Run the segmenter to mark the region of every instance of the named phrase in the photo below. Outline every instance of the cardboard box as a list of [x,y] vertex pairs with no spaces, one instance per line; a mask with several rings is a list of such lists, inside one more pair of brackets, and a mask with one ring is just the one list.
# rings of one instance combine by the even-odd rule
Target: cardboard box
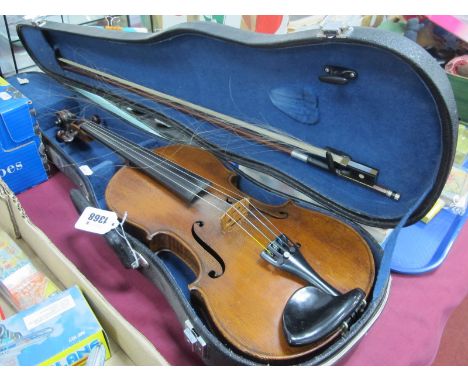
[[44,165],[45,157],[41,151],[43,150],[40,138],[36,133],[38,130],[32,102],[0,76],[0,176],[9,186],[15,192],[20,192],[46,180],[47,176]]
[[100,344],[104,345],[106,349],[106,359],[110,358],[110,353],[105,335],[102,328],[78,287],[75,286],[67,290],[55,294],[44,301],[18,313],[8,318],[0,323],[0,365],[32,366],[39,365],[71,366],[85,363],[92,349]]
[[468,124],[468,78],[448,73],[447,74],[453,90],[458,111],[460,120]]
[[23,310],[41,302],[53,294],[59,291],[55,284],[45,275],[37,269],[30,261],[27,256],[8,234],[0,229],[0,290],[17,310]]
[[[8,233],[24,251],[35,266],[46,275],[61,289],[69,288],[75,285],[79,287],[107,335],[111,356],[105,365],[168,365],[167,361],[162,357],[153,344],[125,319],[56,247],[47,237],[44,233],[31,222],[15,196],[8,187],[5,182],[0,179],[0,228]],[[12,311],[8,310],[9,306],[0,301],[0,305],[4,308],[7,317],[13,315]]]

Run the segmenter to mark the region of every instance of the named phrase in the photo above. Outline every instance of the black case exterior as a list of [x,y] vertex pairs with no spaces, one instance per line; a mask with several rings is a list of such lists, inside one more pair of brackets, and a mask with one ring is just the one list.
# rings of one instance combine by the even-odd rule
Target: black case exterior
[[[443,129],[441,137],[442,155],[433,186],[408,219],[408,224],[415,222],[425,215],[440,195],[452,165],[455,151],[457,120],[456,107],[450,84],[440,67],[422,48],[396,34],[385,32],[375,33],[373,29],[355,28],[351,31],[326,33],[320,30],[275,37],[248,33],[234,29],[210,24],[197,23],[179,26],[159,34],[143,36],[136,34],[118,34],[117,41],[124,43],[140,43],[163,40],[185,33],[194,33],[222,40],[245,44],[256,47],[282,46],[286,47],[299,45],[305,43],[332,43],[337,40],[353,44],[362,44],[387,49],[409,64],[425,82],[435,100]],[[194,347],[207,365],[253,365],[257,363],[232,350],[210,331],[204,324],[179,287],[176,281],[162,260],[139,241],[130,236],[130,240],[134,248],[143,255],[149,266],[140,269],[165,295],[176,313],[183,328],[188,329],[191,324],[195,333],[205,341],[205,346]],[[376,319],[385,305],[390,286],[390,277],[389,270],[384,270],[383,276],[386,281],[386,287],[372,300],[364,313],[346,335],[334,342],[324,350],[296,362],[299,365],[316,365],[333,363],[343,356],[361,338]],[[311,190],[306,185],[294,184],[295,188],[315,198],[324,208],[309,206],[345,221],[362,235],[370,246],[378,264],[385,253],[370,235],[355,222],[382,227],[394,227],[399,223],[399,219],[380,219],[343,208]],[[54,142],[48,141],[49,155],[55,163],[69,175],[80,188],[87,200],[80,200],[79,195],[75,202],[81,210],[86,203],[97,205],[97,200],[93,189],[89,181],[79,170],[77,165]],[[62,24],[48,23],[39,28],[47,39],[48,31],[60,31],[64,34],[90,36],[97,39],[109,39],[116,40],[116,32],[83,28]],[[50,70],[47,64],[37,60],[34,50],[25,38],[22,28],[31,28],[31,26],[20,26],[18,31],[26,49],[44,71],[55,79],[69,85],[86,88],[86,85],[64,77]],[[130,262],[125,252],[119,244],[114,242],[114,247],[125,266],[129,267]],[[281,178],[281,174],[270,168],[269,174],[275,177]],[[255,168],[255,163],[250,160],[249,165]],[[60,53],[60,46],[52,47]],[[267,171],[260,166],[260,170]]]

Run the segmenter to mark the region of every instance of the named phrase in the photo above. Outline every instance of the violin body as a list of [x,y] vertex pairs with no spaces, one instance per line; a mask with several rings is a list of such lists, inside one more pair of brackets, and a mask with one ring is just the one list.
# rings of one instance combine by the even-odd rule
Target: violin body
[[300,247],[303,256],[316,272],[327,282],[343,294],[357,287],[369,295],[374,279],[374,263],[371,251],[364,239],[353,229],[337,219],[300,207],[289,201],[281,205],[268,205],[243,194],[236,186],[236,174],[229,170],[212,154],[200,148],[182,145],[174,145],[153,150],[161,157],[209,180],[213,186],[199,198],[190,203],[181,199],[155,180],[136,168],[125,167],[118,171],[111,180],[106,190],[106,201],[109,207],[121,217],[127,212],[128,229],[148,245],[152,251],[169,250],[186,263],[197,276],[196,280],[189,285],[192,301],[213,331],[238,351],[250,358],[268,362],[287,362],[307,355],[322,347],[339,335],[338,330],[322,341],[305,346],[290,346],[283,335],[281,321],[284,308],[291,295],[308,284],[299,278],[273,266],[259,256],[262,250],[258,244],[259,234],[253,225],[243,218],[230,227],[222,224],[225,206],[233,203],[233,199],[248,198],[249,202],[248,208],[251,212],[260,211],[280,231],[284,233]]

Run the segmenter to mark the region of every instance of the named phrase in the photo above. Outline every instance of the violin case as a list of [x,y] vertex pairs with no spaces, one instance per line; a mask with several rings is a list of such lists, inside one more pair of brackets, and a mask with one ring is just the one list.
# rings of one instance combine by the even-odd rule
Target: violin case
[[[55,112],[67,108],[85,119],[97,114],[109,128],[148,148],[168,145],[175,139],[213,149],[221,160],[239,175],[239,189],[258,199],[274,205],[289,198],[306,207],[340,219],[360,233],[374,253],[376,276],[367,308],[345,334],[314,354],[294,363],[300,365],[334,364],[349,351],[369,329],[384,308],[390,289],[390,265],[394,242],[400,228],[415,223],[427,213],[439,196],[452,166],[456,143],[457,117],[455,101],[446,74],[427,52],[412,41],[392,32],[363,28],[318,29],[284,35],[262,35],[212,23],[186,23],[156,34],[128,33],[49,22],[17,26],[21,41],[42,72],[21,73],[18,77],[30,80],[18,89],[33,101],[50,160],[73,180],[80,191],[73,196],[78,209],[91,205],[105,209],[104,191],[109,180],[125,161],[98,142],[65,144],[56,139]],[[331,147],[380,170],[379,181],[402,195],[397,201],[318,168],[306,164],[237,135],[135,94],[63,69],[56,58],[62,57],[245,121],[274,129],[320,147]],[[259,363],[231,348],[211,331],[191,305],[187,286],[195,277],[187,267],[171,253],[153,253],[142,243],[128,234],[131,245],[148,263],[138,268],[164,293],[177,315],[187,339],[206,365],[255,365]],[[321,79],[327,66],[352,69],[358,75],[344,84]],[[107,236],[124,266],[131,268],[133,261],[125,244],[116,236]],[[383,244],[370,235],[368,227],[391,229]],[[156,135],[141,128],[143,124],[152,128]],[[275,299],[266,292],[265,299]],[[83,164],[92,171],[83,171]]]

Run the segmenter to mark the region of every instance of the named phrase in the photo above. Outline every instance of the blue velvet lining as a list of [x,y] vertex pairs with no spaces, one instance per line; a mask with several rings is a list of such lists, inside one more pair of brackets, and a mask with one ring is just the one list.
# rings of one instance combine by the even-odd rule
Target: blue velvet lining
[[24,94],[33,101],[33,105],[37,112],[37,118],[43,134],[50,140],[58,144],[68,157],[73,159],[77,166],[87,165],[94,173],[88,177],[101,208],[106,208],[104,196],[105,189],[108,183],[120,166],[124,165],[122,158],[103,145],[95,142],[90,144],[79,140],[69,144],[58,142],[55,137],[57,130],[55,123],[57,110],[67,109],[75,113],[89,117],[95,114],[105,119],[108,124],[112,125],[112,129],[127,138],[145,147],[152,148],[159,147],[163,143],[144,132],[136,129],[129,129],[125,122],[102,109],[78,95],[44,74],[31,72],[16,76],[30,80],[28,84],[20,85],[10,80]]
[[[441,158],[441,126],[436,106],[430,91],[411,67],[397,56],[382,49],[353,43],[335,42],[303,46],[268,48],[252,47],[194,34],[184,34],[159,42],[135,43],[96,39],[50,31],[47,42],[38,30],[26,29],[24,33],[31,49],[41,63],[51,71],[92,84],[93,81],[60,69],[48,44],[57,46],[62,56],[229,115],[254,123],[271,126],[320,147],[330,147],[348,153],[353,159],[380,169],[379,183],[400,193],[402,198],[396,202],[374,192],[273,151],[159,105],[154,107],[188,126],[214,143],[277,168],[337,203],[351,210],[374,218],[401,219],[425,191],[431,188],[434,172],[438,171]],[[270,97],[274,89],[302,88],[315,92],[319,107],[319,121],[313,125],[300,122],[275,106]],[[318,81],[325,63],[352,68],[358,72],[359,78],[345,86],[332,85]]]
[[319,120],[319,101],[314,88],[305,86],[305,87],[300,86],[296,87],[292,86],[282,86],[284,87],[275,88],[270,91],[270,98],[273,104],[287,115],[301,123],[311,125],[316,124]]
[[164,263],[174,278],[181,289],[186,299],[190,301],[190,292],[188,288],[188,285],[196,280],[196,276],[186,264],[176,256],[169,252],[164,251],[158,254],[158,255]]
[[[428,192],[425,192],[420,198],[413,208],[410,209],[401,220],[399,223],[387,238],[384,244],[384,248],[385,254],[378,265],[376,272],[376,277],[374,285],[373,296],[374,298],[380,295],[386,287],[387,285],[391,270],[391,263],[392,257],[395,247],[398,235],[413,212],[417,205],[424,200]],[[412,254],[408,254],[409,256]]]

